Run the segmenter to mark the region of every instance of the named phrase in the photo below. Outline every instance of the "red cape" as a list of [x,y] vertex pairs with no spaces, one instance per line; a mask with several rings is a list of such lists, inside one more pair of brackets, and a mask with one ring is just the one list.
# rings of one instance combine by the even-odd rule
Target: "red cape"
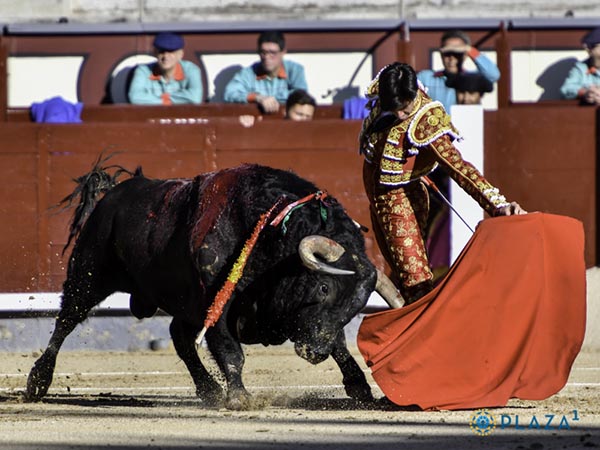
[[483,220],[448,274],[434,290],[413,305],[366,316],[359,329],[358,346],[377,383],[388,398],[398,405],[417,405],[424,409],[467,409],[504,406],[510,398],[538,400],[551,396],[565,385],[573,362],[581,347],[585,331],[586,291],[583,226],[579,221],[568,217],[538,213]]

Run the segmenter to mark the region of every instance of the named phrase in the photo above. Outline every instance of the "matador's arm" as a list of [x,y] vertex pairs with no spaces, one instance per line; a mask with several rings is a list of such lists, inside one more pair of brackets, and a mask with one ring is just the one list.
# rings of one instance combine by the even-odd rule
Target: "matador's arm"
[[476,200],[485,211],[492,216],[496,215],[496,210],[510,205],[504,196],[500,194],[498,188],[494,187],[472,164],[464,160],[458,150],[453,144],[449,135],[443,135],[429,145],[429,150],[435,153],[436,159],[440,165],[459,186],[469,194],[472,198]]

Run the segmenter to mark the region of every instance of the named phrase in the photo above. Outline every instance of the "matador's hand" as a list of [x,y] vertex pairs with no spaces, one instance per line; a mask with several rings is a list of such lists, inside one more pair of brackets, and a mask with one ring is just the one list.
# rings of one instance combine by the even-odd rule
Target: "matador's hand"
[[496,209],[494,216],[501,216],[520,215],[527,214],[527,211],[522,208],[517,202],[511,202],[510,205],[500,208]]

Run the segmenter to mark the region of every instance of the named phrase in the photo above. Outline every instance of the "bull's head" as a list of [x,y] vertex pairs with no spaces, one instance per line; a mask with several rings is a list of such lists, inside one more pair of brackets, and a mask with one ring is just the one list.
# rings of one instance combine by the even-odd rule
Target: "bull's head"
[[[295,331],[291,337],[295,344],[295,349],[298,355],[312,363],[321,362],[329,356],[338,334],[343,332],[343,328],[365,305],[371,292],[376,288],[393,308],[401,306],[397,291],[389,279],[382,273],[376,270],[363,253],[343,256],[346,252],[344,247],[332,239],[318,235],[304,237],[299,245],[298,250],[301,261],[312,273],[311,282],[304,286],[305,291],[302,305],[296,313]],[[336,262],[343,267],[333,266]]]

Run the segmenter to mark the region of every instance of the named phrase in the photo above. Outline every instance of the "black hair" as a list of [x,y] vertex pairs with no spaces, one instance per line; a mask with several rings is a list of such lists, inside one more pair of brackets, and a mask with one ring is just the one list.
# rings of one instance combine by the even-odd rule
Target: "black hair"
[[403,108],[415,99],[418,92],[418,84],[416,72],[411,66],[405,63],[396,62],[385,68],[379,76],[379,94],[380,104],[382,111],[397,111]]
[[301,89],[297,89],[290,93],[287,99],[286,104],[286,111],[289,111],[290,108],[295,105],[311,105],[316,108],[316,100],[306,91]]
[[456,30],[450,30],[445,32],[441,37],[441,46],[444,46],[445,41],[451,38],[458,38],[462,40],[467,45],[471,45],[471,40],[468,35],[464,32],[460,30],[454,29]]
[[260,48],[263,43],[275,43],[279,46],[280,50],[284,50],[286,48],[285,44],[285,40],[284,36],[282,32],[273,30],[274,31],[265,31],[260,34],[258,38],[258,49],[260,52]]

